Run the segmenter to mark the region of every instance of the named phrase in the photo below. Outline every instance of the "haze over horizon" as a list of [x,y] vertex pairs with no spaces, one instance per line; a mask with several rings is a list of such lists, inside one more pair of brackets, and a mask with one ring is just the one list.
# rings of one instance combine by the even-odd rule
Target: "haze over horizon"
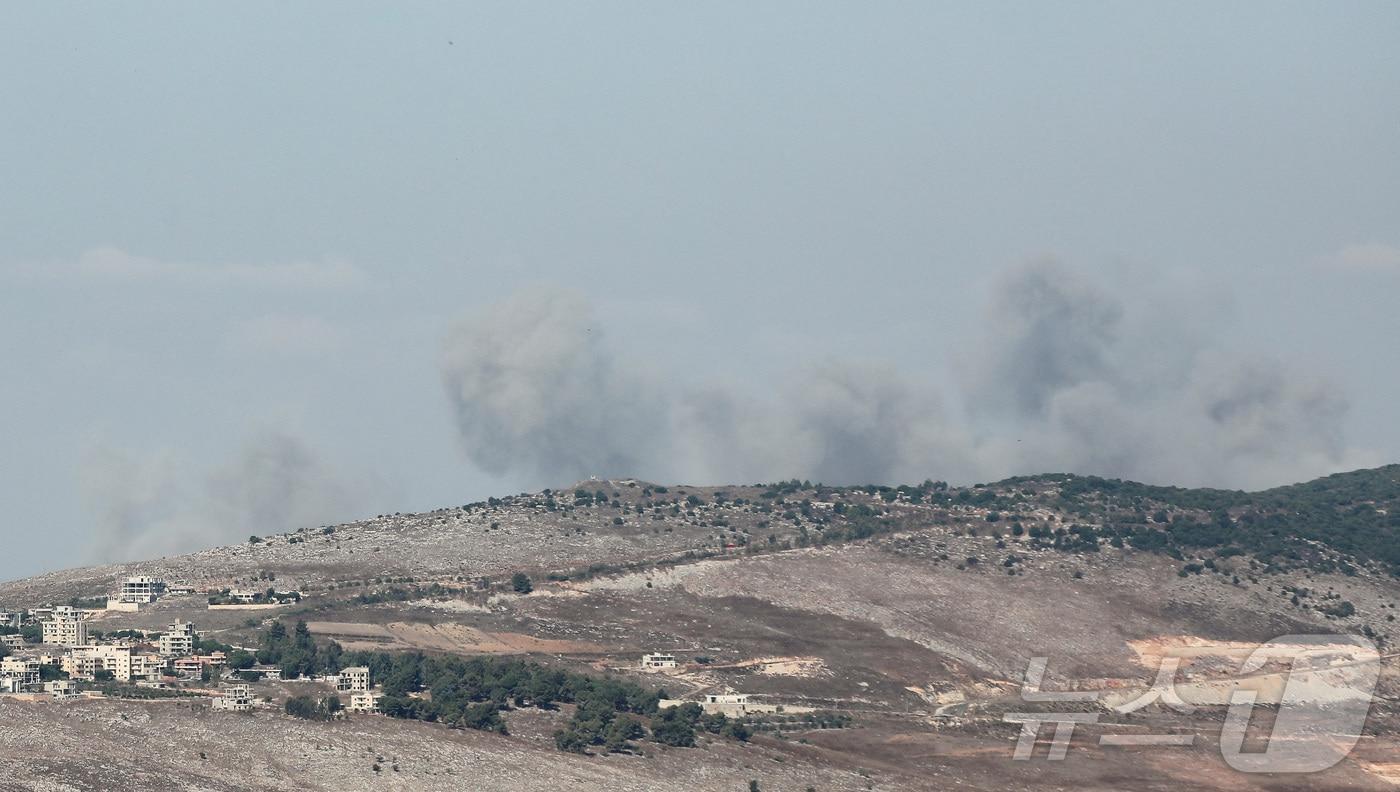
[[1339,6],[1179,4],[1158,9],[1104,3],[844,6],[716,4],[679,10],[605,4],[424,5],[395,16],[326,3],[139,10],[57,3],[10,9],[0,34],[6,119],[0,123],[0,360],[6,367],[1,580],[92,561],[155,556],[377,513],[430,509],[607,474],[715,485],[797,477],[839,483],[993,480],[1022,473],[1085,472],[1168,484],[1260,488],[1399,460],[1400,232],[1400,4],[1377,2]]

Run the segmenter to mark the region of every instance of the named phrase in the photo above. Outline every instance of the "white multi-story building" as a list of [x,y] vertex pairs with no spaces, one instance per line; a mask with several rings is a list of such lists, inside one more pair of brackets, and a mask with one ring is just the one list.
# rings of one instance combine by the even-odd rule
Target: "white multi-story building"
[[248,712],[254,709],[249,685],[234,685],[225,689],[222,695],[212,700],[212,709],[221,711]]
[[163,655],[169,657],[181,657],[193,654],[196,637],[194,625],[188,622],[175,621],[160,637],[158,641],[159,652]]
[[645,670],[669,669],[678,667],[678,662],[676,657],[671,654],[652,653],[642,655],[641,668]]
[[40,680],[40,672],[41,664],[38,660],[11,656],[0,659],[0,678],[6,678],[15,680],[19,686],[37,684]]
[[131,646],[101,645],[86,645],[72,648],[62,661],[62,668],[69,674],[70,678],[95,679],[99,672],[110,672],[115,680],[125,682],[131,681],[133,677],[133,654]]
[[53,609],[52,618],[42,622],[43,643],[73,647],[88,644],[88,626],[81,613],[75,609],[67,606],[61,606]]
[[24,638],[20,635],[16,634],[14,635],[8,635],[0,636],[0,644],[9,649],[19,649],[24,647]]
[[128,577],[122,583],[118,599],[122,603],[149,604],[155,602],[160,593],[161,582],[153,577],[143,575]]
[[364,692],[370,690],[370,673],[368,667],[350,667],[342,670],[337,684],[337,691]]
[[21,614],[17,612],[12,612],[0,610],[0,626],[16,628],[21,627],[22,618]]
[[348,712],[358,712],[369,713],[378,711],[381,695],[378,693],[367,691],[356,692],[351,694],[349,704],[347,708]]

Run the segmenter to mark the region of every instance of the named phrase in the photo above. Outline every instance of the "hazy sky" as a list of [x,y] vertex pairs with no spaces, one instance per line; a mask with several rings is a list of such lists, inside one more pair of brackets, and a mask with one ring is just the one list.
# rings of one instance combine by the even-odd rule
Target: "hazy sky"
[[967,481],[1058,468],[1183,483],[1263,487],[1350,466],[1400,461],[1400,3],[814,3],[10,4],[0,16],[0,578],[108,558],[146,556],[364,514],[438,507],[602,473],[717,481],[788,477]]

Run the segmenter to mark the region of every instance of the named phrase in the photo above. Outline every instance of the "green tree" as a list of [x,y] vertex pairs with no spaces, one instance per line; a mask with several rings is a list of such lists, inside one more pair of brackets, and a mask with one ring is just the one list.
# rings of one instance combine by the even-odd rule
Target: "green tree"
[[640,739],[645,735],[645,731],[641,724],[634,719],[626,715],[617,715],[607,729],[604,738],[604,746],[608,752],[623,752],[631,749],[631,740]]
[[227,666],[233,670],[241,670],[250,668],[256,664],[256,659],[252,653],[242,649],[237,649],[227,655]]
[[580,754],[587,754],[588,741],[583,738],[576,732],[571,729],[559,730],[554,733],[556,748],[561,751]]
[[533,585],[531,579],[523,572],[516,572],[511,579],[511,584],[514,591],[521,594],[530,594],[533,590]]

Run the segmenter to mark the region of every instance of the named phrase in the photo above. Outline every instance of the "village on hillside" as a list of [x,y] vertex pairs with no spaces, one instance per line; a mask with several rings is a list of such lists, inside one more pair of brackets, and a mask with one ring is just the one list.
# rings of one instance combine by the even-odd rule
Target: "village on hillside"
[[[282,593],[216,589],[200,592],[184,584],[171,584],[147,575],[125,577],[102,609],[71,604],[0,611],[0,696],[22,701],[63,701],[81,698],[206,699],[212,711],[251,713],[261,705],[272,706],[272,696],[259,696],[256,690],[261,680],[283,680],[282,668],[258,662],[255,648],[224,644],[199,631],[193,622],[175,620],[162,631],[125,629],[104,633],[94,627],[92,618],[106,611],[135,612],[165,596],[207,595],[210,609],[290,602],[300,599],[299,592]],[[345,713],[378,713],[382,696],[372,683],[369,667],[354,666],[329,674],[297,680],[323,683],[348,696]],[[815,711],[810,707],[764,703],[736,691],[703,692],[694,703],[706,713],[739,717],[781,713],[796,715]],[[646,652],[630,670],[645,673],[685,674],[682,661],[672,653]],[[662,699],[662,709],[690,703],[680,699]]]
[[[279,668],[257,664],[254,649],[223,644],[200,632],[194,623],[176,620],[163,631],[125,629],[103,634],[92,625],[91,617],[103,611],[132,612],[165,596],[194,595],[193,587],[165,583],[150,576],[127,576],[102,609],[71,604],[0,612],[0,695],[22,700],[41,701],[117,695],[124,698],[212,698],[211,709],[249,713],[256,707],[251,685],[262,678],[280,678]],[[337,675],[316,680],[334,685],[337,692],[349,693],[348,712],[374,712],[380,696],[371,689],[368,668],[345,668]],[[299,594],[220,590],[207,592],[211,609],[226,602],[249,604],[297,599]]]

